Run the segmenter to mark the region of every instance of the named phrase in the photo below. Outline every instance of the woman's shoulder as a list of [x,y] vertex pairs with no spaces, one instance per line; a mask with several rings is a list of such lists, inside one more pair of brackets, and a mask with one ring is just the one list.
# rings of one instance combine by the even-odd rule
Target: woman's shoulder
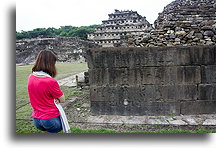
[[45,76],[37,76],[33,74],[31,74],[30,73],[29,78],[34,78],[43,80],[53,82],[57,82],[57,80],[51,77]]

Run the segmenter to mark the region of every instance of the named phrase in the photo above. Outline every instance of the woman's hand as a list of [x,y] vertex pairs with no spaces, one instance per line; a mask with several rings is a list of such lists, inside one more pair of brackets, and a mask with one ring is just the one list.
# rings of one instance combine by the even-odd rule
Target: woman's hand
[[64,93],[61,97],[57,98],[59,101],[59,103],[64,103],[65,102],[65,98]]
[[55,99],[55,103],[58,104],[60,103],[59,99]]

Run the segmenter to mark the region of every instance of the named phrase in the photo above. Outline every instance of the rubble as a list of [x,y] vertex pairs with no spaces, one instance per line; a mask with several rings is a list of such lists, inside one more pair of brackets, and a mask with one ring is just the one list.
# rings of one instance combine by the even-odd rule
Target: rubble
[[129,39],[127,46],[132,47],[137,47],[168,46],[172,46],[181,45],[185,46],[198,45],[215,45],[215,36],[216,38],[215,31],[216,22],[215,15],[215,0],[175,0],[164,8],[163,12],[159,14],[158,19],[153,23],[155,28],[151,30],[150,35],[133,35],[128,37]]

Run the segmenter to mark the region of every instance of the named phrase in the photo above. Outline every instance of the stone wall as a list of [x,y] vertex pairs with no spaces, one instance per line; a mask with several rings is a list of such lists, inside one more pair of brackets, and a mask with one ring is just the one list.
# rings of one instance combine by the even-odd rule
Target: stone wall
[[88,50],[86,56],[89,68],[90,86],[91,110],[93,114],[144,115],[169,115],[192,114],[202,114],[215,113],[215,46],[193,46],[189,47],[181,46],[173,46],[171,47],[161,47],[125,48],[121,47],[117,48],[100,48]]
[[29,39],[17,40],[16,43],[16,63],[19,64],[27,64],[32,63],[35,59],[35,57],[40,50],[47,49],[51,50],[55,53],[56,53],[58,58],[58,62],[84,62],[85,60],[83,56],[83,52],[88,49],[92,47],[99,47],[89,41],[78,38],[66,37],[56,37],[54,38],[39,38]]
[[152,30],[149,35],[132,36],[128,36],[127,46],[134,47],[140,47],[163,46],[169,46],[182,45],[186,46],[197,45],[214,45],[216,36],[215,31],[216,23],[215,14],[215,0],[176,0],[164,7],[163,12],[159,13],[158,17],[154,23],[155,29]]

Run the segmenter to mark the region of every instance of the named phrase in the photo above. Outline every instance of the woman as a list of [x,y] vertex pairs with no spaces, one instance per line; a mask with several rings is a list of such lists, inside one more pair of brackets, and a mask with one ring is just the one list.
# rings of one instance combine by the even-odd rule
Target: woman
[[31,73],[28,79],[28,93],[33,111],[32,115],[35,127],[43,131],[46,131],[50,133],[57,133],[61,131],[62,130],[62,126],[60,118],[60,114],[58,109],[55,104],[54,101],[57,103],[61,103],[65,101],[65,99],[64,95],[59,86],[57,82],[54,78],[57,74],[55,64],[57,59],[53,52],[49,50],[44,50],[40,51],[36,59],[36,61],[32,69],[32,75]]

